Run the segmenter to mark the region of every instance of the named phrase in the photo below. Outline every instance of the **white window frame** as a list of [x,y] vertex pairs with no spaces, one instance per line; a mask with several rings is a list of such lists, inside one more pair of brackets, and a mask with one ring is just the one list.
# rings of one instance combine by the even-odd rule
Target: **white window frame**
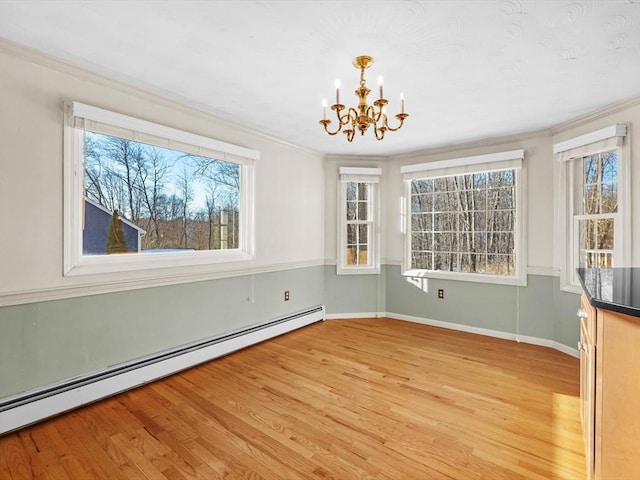
[[[379,168],[345,167],[339,167],[338,217],[337,266],[336,271],[338,275],[359,274],[380,274],[380,256],[379,193],[380,179],[383,171]],[[367,222],[370,226],[368,242],[367,265],[348,265],[346,256],[347,246],[347,184],[350,182],[366,183],[370,184],[368,203],[369,218]]]
[[[64,107],[64,256],[63,275],[70,276],[126,272],[163,268],[186,267],[186,272],[200,273],[204,270],[213,271],[230,268],[225,263],[253,260],[255,256],[254,207],[255,162],[260,158],[259,152],[180,130],[76,102],[65,102]],[[132,255],[84,255],[82,251],[82,229],[84,210],[84,130],[80,125],[86,122],[93,122],[104,127],[130,131],[132,139],[139,141],[138,135],[143,136],[146,142],[165,148],[173,148],[240,164],[240,231],[239,248],[226,250],[206,250],[191,252],[174,252]],[[180,269],[180,275],[185,274],[185,269]]]
[[[614,243],[613,266],[626,266],[630,260],[631,238],[631,228],[622,228],[631,225],[631,194],[630,183],[631,175],[629,143],[626,139],[627,131],[626,125],[616,124],[553,145],[553,153],[560,168],[559,183],[559,228],[558,251],[560,274],[560,290],[580,294],[582,290],[576,271],[579,264],[579,239],[577,234],[579,220],[585,219],[614,218]],[[578,184],[582,179],[575,178],[574,162],[579,161],[588,156],[617,149],[618,169],[618,212],[598,215],[579,215],[574,210],[574,201]]]
[[[526,170],[524,160],[524,150],[514,150],[502,152],[403,166],[400,168],[405,187],[404,200],[403,204],[404,212],[403,232],[404,236],[403,248],[402,275],[410,277],[419,277],[436,278],[498,284],[526,286],[527,282],[526,268],[527,262],[527,256],[526,209],[523,202],[526,198]],[[514,247],[516,252],[515,263],[515,274],[511,276],[494,275],[478,273],[448,272],[432,270],[411,269],[411,180],[494,171],[509,169],[515,170],[514,184],[515,188],[516,210]]]

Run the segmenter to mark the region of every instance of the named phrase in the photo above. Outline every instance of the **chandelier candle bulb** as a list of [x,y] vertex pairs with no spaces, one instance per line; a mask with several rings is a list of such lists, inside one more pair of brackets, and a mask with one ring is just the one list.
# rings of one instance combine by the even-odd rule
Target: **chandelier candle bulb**
[[327,109],[327,100],[325,99],[322,100],[323,114],[323,119],[326,120],[327,118],[326,107]]
[[339,104],[340,102],[339,96],[340,94],[340,80],[338,79],[337,78],[335,82],[336,96],[336,104]]
[[402,93],[400,94],[401,108],[401,113],[404,113],[404,93]]
[[379,76],[378,78],[379,94],[379,98],[381,99],[385,98],[383,96],[383,76]]

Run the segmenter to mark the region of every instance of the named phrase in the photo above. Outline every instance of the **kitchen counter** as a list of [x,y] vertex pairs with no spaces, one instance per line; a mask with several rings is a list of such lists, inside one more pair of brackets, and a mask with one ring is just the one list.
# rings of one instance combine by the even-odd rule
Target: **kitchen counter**
[[593,307],[600,308],[640,318],[640,268],[624,268],[590,269],[579,268],[577,271],[579,279],[589,302]]

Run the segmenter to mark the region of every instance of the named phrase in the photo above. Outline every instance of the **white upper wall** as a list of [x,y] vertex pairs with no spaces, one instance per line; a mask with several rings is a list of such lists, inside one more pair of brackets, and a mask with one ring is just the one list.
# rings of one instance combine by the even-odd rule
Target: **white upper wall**
[[[82,294],[87,291],[110,291],[119,289],[123,281],[138,282],[139,286],[235,275],[322,264],[324,257],[324,185],[323,162],[320,154],[281,142],[222,120],[200,111],[98,76],[0,40],[0,305]],[[221,265],[219,273],[185,271],[178,269],[79,277],[63,277],[63,105],[64,101],[77,101],[260,151],[261,157],[256,164],[256,261]],[[225,95],[213,90],[210,95]],[[187,278],[177,278],[187,272]]]
[[[260,151],[261,157],[256,168],[256,261],[230,265],[216,276],[228,276],[336,262],[337,170],[339,166],[370,166],[383,168],[381,188],[381,263],[398,264],[403,256],[399,213],[403,189],[400,173],[400,165],[447,159],[524,148],[528,182],[527,200],[528,262],[529,273],[556,274],[559,267],[557,253],[557,172],[552,153],[552,144],[616,123],[627,124],[633,175],[631,180],[632,200],[632,266],[640,265],[640,149],[636,139],[640,137],[640,99],[633,100],[548,131],[386,158],[374,157],[330,157],[324,160],[320,154],[281,142],[222,120],[203,112],[92,74],[6,42],[0,43],[0,305],[124,288],[121,284],[123,277],[113,274],[96,277],[66,277],[62,276],[63,228],[63,136],[62,105],[64,101],[75,100]],[[175,282],[179,269],[155,272],[158,284]],[[127,280],[148,282],[149,272],[128,274]]]

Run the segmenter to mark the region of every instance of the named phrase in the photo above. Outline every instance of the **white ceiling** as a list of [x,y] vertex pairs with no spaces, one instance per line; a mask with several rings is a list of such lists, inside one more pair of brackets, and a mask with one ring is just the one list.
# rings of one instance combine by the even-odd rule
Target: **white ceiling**
[[[282,0],[187,1],[22,1],[0,0],[0,36],[113,78],[210,111],[216,115],[292,143],[326,153],[384,155],[532,131],[553,126],[640,93],[640,0],[497,0],[286,1]],[[375,92],[379,74],[385,77],[385,95],[390,101],[389,113],[397,113],[400,93],[405,93],[408,118],[403,129],[376,143],[372,131],[348,144],[343,135],[329,137],[319,124],[322,98],[334,100],[334,79],[341,78],[343,103],[356,105],[349,92],[358,86],[358,72],[351,64],[353,57],[364,54],[373,56],[376,62],[365,74],[370,88]]]

